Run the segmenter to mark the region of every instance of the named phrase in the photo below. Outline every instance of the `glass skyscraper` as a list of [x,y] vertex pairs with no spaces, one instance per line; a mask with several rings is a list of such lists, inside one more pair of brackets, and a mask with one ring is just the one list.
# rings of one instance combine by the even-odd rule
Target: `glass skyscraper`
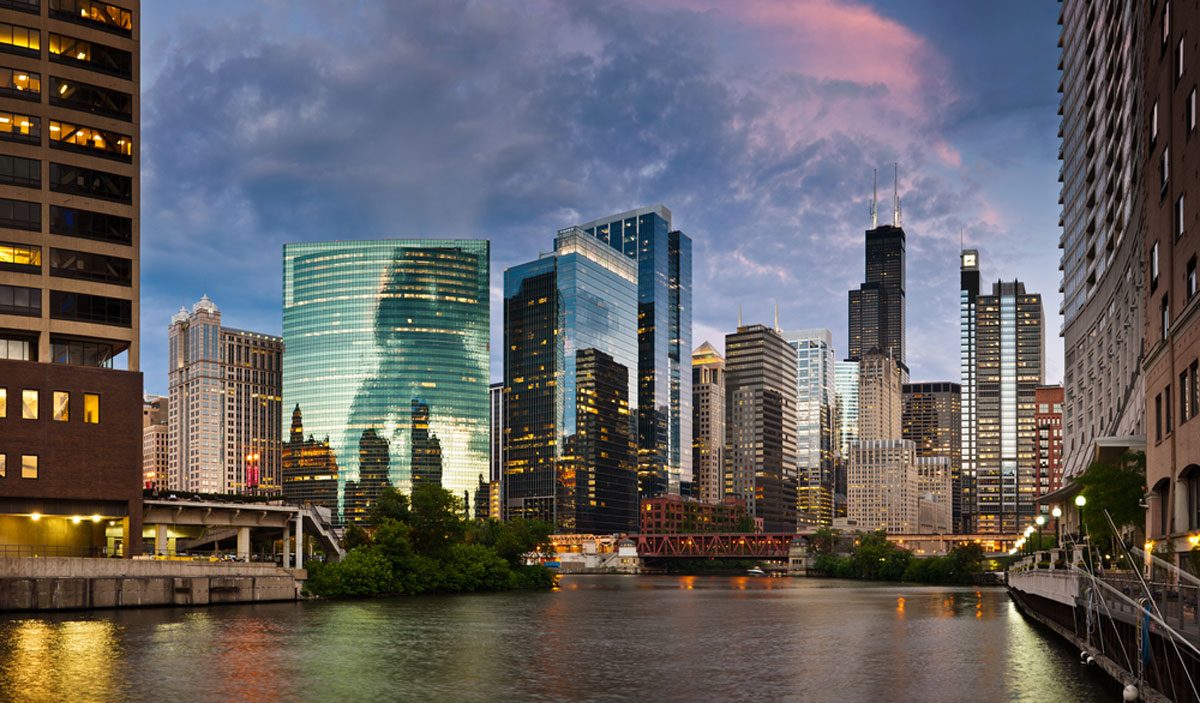
[[671,230],[671,211],[664,206],[657,205],[599,218],[578,226],[585,232],[636,262],[638,343],[637,387],[639,484],[642,495],[694,493],[692,458],[692,385],[691,364],[692,240],[681,232]]
[[[320,441],[327,437],[338,467],[338,514],[347,517],[347,483],[364,484],[362,457],[369,458],[372,489],[365,500],[382,488],[379,477],[406,492],[411,488],[415,465],[422,477],[435,477],[444,488],[469,501],[489,463],[489,241],[409,239],[286,244],[284,248],[284,359],[283,390],[284,406],[302,411],[305,433]],[[365,514],[370,508],[356,499],[355,514]]]
[[[507,269],[504,276],[504,313],[505,457],[502,508],[505,517],[547,520],[559,531],[633,531],[637,525],[637,480],[635,443],[638,353],[638,275],[635,263],[578,228],[560,230],[553,251],[536,260]],[[595,417],[578,419],[579,409]]]
[[797,353],[797,424],[796,433],[799,503],[800,519],[828,525],[832,518],[832,500],[835,448],[833,444],[834,428],[834,381],[835,353],[832,342],[832,332],[826,328],[783,332],[783,337]]

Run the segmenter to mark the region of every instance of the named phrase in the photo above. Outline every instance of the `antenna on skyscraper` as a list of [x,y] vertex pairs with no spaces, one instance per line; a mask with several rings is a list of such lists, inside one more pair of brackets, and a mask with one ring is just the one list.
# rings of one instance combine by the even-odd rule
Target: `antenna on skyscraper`
[[779,308],[777,300],[774,306],[774,328],[776,332],[780,332],[779,319]]
[[894,194],[893,203],[894,207],[893,220],[893,227],[900,227],[900,209],[898,193],[898,162],[894,162]]
[[742,306],[739,302],[737,327],[740,329],[743,325]]
[[877,169],[873,169],[873,194],[871,208],[871,228],[874,229],[878,227],[877,219],[878,221],[877,212]]

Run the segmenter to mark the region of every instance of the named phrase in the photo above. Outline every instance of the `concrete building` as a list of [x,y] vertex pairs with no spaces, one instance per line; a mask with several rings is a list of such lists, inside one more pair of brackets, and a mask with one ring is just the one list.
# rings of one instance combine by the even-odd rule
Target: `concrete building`
[[796,449],[795,438],[796,354],[777,330],[758,324],[738,327],[737,332],[726,335],[726,375],[725,494],[745,500],[751,516],[762,520],[764,532],[786,532],[796,528]]
[[990,295],[980,295],[977,301],[977,357],[976,440],[977,454],[976,485],[977,531],[984,534],[1014,534],[1029,525],[1034,518],[1037,495],[1036,408],[1036,390],[1044,380],[1044,333],[1042,299],[1037,293],[1028,293],[1020,281],[996,282]]
[[661,496],[641,500],[640,529],[643,533],[658,534],[723,533],[750,532],[754,524],[750,517],[744,500],[730,496],[713,503],[676,496]]
[[946,459],[945,466],[951,481],[948,497],[951,507],[951,529],[960,533],[966,533],[962,510],[963,499],[961,477],[961,384],[949,382],[906,383],[903,387],[903,438],[914,443],[919,465],[923,460],[940,457]]
[[856,441],[851,448],[847,473],[847,520],[859,530],[865,531],[884,530],[890,533],[908,534],[919,532],[918,516],[919,478],[914,445],[911,441],[869,439]]
[[1139,198],[1145,211],[1144,304],[1146,352],[1143,370],[1145,379],[1147,484],[1151,492],[1146,535],[1157,540],[1166,538],[1175,551],[1186,552],[1192,548],[1185,535],[1200,528],[1200,351],[1200,299],[1197,281],[1197,262],[1200,255],[1200,175],[1195,167],[1200,160],[1197,95],[1200,73],[1200,48],[1197,44],[1200,9],[1196,2],[1140,3],[1144,42],[1141,49],[1143,97],[1143,183]]
[[169,329],[169,446],[168,485],[170,489],[210,493],[272,494],[280,491],[282,338],[222,326],[221,310],[205,295],[189,310],[182,308],[172,317]]
[[902,439],[903,419],[902,371],[890,356],[872,353],[863,356],[859,363],[858,424],[857,439],[862,440]]
[[835,353],[832,341],[832,332],[826,328],[782,332],[785,339],[797,352],[797,447],[798,497],[797,514],[800,525],[827,526],[831,524],[834,511],[834,496],[836,449],[834,442],[836,406],[835,389]]
[[1038,475],[1037,480],[1039,497],[1058,490],[1063,486],[1063,420],[1064,388],[1060,386],[1042,386],[1036,389],[1035,397],[1037,405],[1035,412],[1035,422],[1037,430]]
[[168,397],[146,394],[143,403],[143,459],[142,464],[144,488],[156,490],[166,489],[168,485],[169,445]]
[[[1175,6],[1174,12],[1184,14],[1192,2],[1111,2],[1100,5],[1084,0],[1063,0],[1059,14],[1061,58],[1060,103],[1060,261],[1064,351],[1064,473],[1069,477],[1085,469],[1096,453],[1098,439],[1144,435],[1145,390],[1141,366],[1143,359],[1143,323],[1141,294],[1146,280],[1141,264],[1146,218],[1159,208],[1143,198],[1143,186],[1159,196],[1156,165],[1143,163],[1148,150],[1162,148],[1143,133],[1142,125],[1156,108],[1164,127],[1184,121],[1185,85],[1159,95],[1148,78],[1145,87],[1155,92],[1152,100],[1143,88],[1142,65],[1156,67],[1170,81],[1163,56],[1175,48],[1151,39],[1158,18],[1143,19],[1143,7]],[[1170,140],[1173,147],[1185,144],[1186,140]],[[1164,201],[1164,213],[1175,203]]]
[[953,469],[950,458],[946,456],[921,456],[919,453],[916,457],[917,477],[917,506],[918,520],[917,531],[921,534],[935,534],[962,533],[955,529],[953,507],[954,490],[953,483]]
[[140,419],[142,387],[139,340],[140,3],[136,0],[113,0],[109,4],[46,2],[7,2],[0,6],[0,99],[2,155],[0,159],[0,497],[0,543],[23,549],[33,544],[67,553],[94,554],[115,549],[127,556],[140,549],[142,484]]
[[960,254],[960,359],[961,421],[960,437],[961,449],[959,529],[964,533],[974,532],[977,525],[976,477],[977,473],[977,399],[978,393],[977,370],[977,303],[981,288],[978,250],[963,250]]
[[725,380],[725,360],[710,343],[704,342],[692,353],[693,424],[693,466],[698,500],[707,503],[718,503],[724,496]]

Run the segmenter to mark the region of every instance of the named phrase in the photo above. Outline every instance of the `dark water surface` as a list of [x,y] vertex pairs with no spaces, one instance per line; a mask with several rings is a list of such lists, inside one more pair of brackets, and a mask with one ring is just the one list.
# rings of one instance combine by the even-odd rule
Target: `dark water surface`
[[581,576],[564,578],[558,592],[385,599],[363,601],[110,611],[42,617],[0,617],[0,700],[29,701],[413,701],[837,701],[1118,701],[1121,692],[1094,670],[1081,667],[1074,652],[1022,618],[1002,589],[963,589],[799,579],[757,579],[738,577]]

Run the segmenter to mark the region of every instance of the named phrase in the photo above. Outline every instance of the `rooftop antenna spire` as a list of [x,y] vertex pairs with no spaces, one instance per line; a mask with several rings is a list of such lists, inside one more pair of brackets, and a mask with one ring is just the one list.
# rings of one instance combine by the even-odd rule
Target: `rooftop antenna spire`
[[738,315],[738,319],[737,326],[739,329],[743,326],[742,315],[742,306],[739,302]]
[[877,194],[877,169],[873,169],[873,194],[871,208],[871,228],[874,229],[878,227]]
[[900,209],[898,193],[898,162],[894,162],[894,192],[893,203],[894,207],[893,220],[893,227],[900,227]]
[[774,308],[774,329],[776,332],[780,332],[779,319],[779,308],[778,303],[779,302],[775,301]]

